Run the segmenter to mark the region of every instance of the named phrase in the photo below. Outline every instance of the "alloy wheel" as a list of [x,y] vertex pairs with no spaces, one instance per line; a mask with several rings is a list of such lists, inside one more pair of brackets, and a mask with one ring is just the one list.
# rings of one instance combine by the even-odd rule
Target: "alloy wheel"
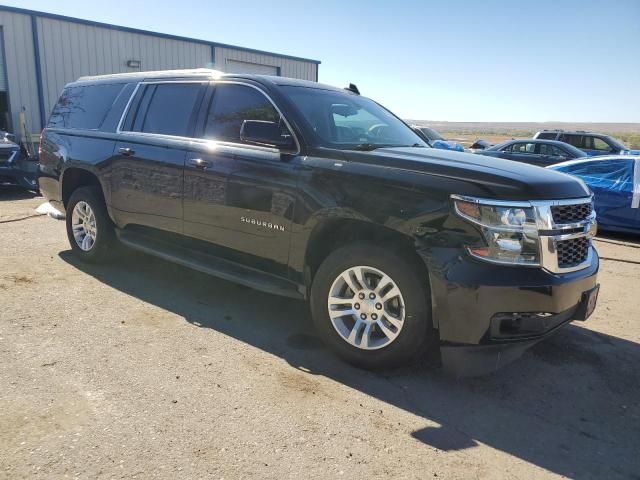
[[86,252],[90,251],[94,245],[97,237],[97,231],[96,218],[92,209],[88,203],[84,201],[80,201],[75,206],[72,213],[72,219],[71,223],[73,235],[76,243],[79,248]]
[[395,340],[403,328],[405,317],[405,306],[402,294],[398,286],[392,278],[380,270],[369,266],[354,266],[342,272],[334,281],[329,291],[328,304],[328,312],[333,326],[343,340],[355,347],[365,350],[373,350],[382,348],[387,346]]

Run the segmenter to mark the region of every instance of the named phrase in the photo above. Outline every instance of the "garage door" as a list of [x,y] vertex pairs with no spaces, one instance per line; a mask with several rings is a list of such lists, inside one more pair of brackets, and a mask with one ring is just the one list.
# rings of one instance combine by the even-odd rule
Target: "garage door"
[[245,62],[234,60],[227,59],[226,64],[226,73],[243,73],[254,74],[271,75],[278,76],[278,67],[254,63]]

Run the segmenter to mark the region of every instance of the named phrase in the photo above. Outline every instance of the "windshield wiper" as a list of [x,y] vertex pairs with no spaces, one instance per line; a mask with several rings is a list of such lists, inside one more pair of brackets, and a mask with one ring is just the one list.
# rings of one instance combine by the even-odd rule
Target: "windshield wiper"
[[380,148],[389,148],[410,147],[415,147],[426,148],[425,146],[418,143],[412,145],[394,144],[381,144],[364,143],[356,145],[351,149],[362,151],[371,151]]
[[356,145],[351,149],[361,151],[371,151],[380,148],[387,147],[390,145],[378,144],[367,143],[363,143],[361,144]]

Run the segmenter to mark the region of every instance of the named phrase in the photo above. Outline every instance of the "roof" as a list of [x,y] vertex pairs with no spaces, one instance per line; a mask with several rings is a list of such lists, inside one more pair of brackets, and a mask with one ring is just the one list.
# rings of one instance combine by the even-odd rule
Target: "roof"
[[502,142],[503,144],[512,143],[542,143],[561,146],[569,145],[567,143],[560,141],[548,139],[535,139],[521,138],[516,139],[512,139]]
[[585,134],[592,135],[607,136],[607,135],[595,132],[589,131],[579,130],[575,130],[553,129],[544,129],[537,132],[540,133],[558,133],[579,134]]
[[271,83],[280,86],[297,86],[336,91],[350,93],[347,91],[337,87],[317,83],[313,81],[296,79],[285,77],[251,74],[225,73],[218,70],[203,68],[196,69],[184,69],[120,73],[92,76],[85,76],[78,78],[78,80],[68,85],[76,85],[86,83],[99,83],[138,82],[146,80],[169,79],[211,79],[230,78],[253,80],[262,83]]
[[318,64],[322,63],[317,60],[260,50],[200,39],[181,36],[128,27],[55,14],[27,9],[0,5],[0,11],[4,11],[32,16],[46,18],[97,27],[126,32],[154,36],[164,38],[208,45],[214,47],[229,48],[242,51],[273,56],[281,58]]

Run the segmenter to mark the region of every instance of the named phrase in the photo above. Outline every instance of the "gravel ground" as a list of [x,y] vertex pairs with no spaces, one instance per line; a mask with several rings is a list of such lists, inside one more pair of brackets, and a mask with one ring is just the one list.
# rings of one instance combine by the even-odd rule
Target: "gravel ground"
[[43,199],[11,191],[0,193],[0,477],[5,478],[348,478],[543,478],[563,476],[574,478],[640,478],[640,315],[637,302],[640,283],[640,242],[631,238],[605,238],[597,242],[602,257],[600,305],[589,321],[571,325],[527,352],[520,360],[491,376],[459,380],[444,375],[436,359],[429,357],[415,367],[376,374],[357,370],[336,360],[315,338],[305,304],[257,292],[130,251],[113,264],[99,267],[80,264],[70,255],[63,222],[32,214]]

